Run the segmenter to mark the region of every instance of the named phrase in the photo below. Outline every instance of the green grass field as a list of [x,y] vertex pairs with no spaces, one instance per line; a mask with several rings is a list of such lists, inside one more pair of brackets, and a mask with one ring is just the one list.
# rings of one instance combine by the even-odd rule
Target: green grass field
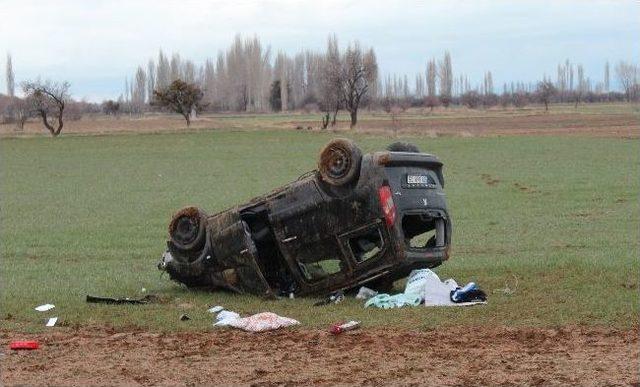
[[[62,325],[73,326],[105,325],[119,327],[136,326],[158,330],[209,329],[212,319],[205,308],[216,303],[242,313],[272,311],[299,319],[305,327],[325,327],[338,320],[359,319],[369,326],[392,326],[417,329],[445,324],[464,325],[554,325],[581,324],[629,327],[637,323],[639,315],[638,281],[640,266],[638,259],[640,153],[637,140],[580,137],[410,138],[424,150],[438,155],[445,163],[446,189],[454,223],[453,258],[435,271],[443,278],[454,277],[458,282],[477,281],[489,294],[489,305],[467,309],[413,308],[380,311],[362,308],[362,303],[352,299],[336,306],[312,307],[313,299],[265,301],[254,297],[190,291],[160,275],[155,266],[163,250],[167,224],[173,211],[192,203],[212,212],[236,204],[290,181],[315,166],[318,149],[332,137],[327,134],[292,132],[204,132],[183,134],[88,136],[64,136],[58,139],[42,138],[4,139],[0,142],[1,160],[2,320],[4,328],[20,330],[42,330],[45,316],[58,316]],[[113,306],[85,304],[86,294],[140,297],[142,288],[162,298],[162,303],[140,306]],[[354,137],[366,152],[383,148],[392,139],[369,136]],[[50,301],[57,308],[47,313],[34,312],[33,307]],[[177,316],[186,312],[193,320],[180,323]],[[517,286],[509,296],[498,289]]]

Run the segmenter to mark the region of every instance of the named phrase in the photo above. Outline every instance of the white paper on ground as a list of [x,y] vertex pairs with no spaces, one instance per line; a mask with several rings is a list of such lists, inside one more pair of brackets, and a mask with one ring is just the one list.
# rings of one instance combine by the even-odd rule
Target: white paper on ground
[[207,311],[210,313],[216,313],[220,312],[225,309],[223,307],[218,305],[219,306],[214,306],[208,309]]
[[39,306],[38,306],[34,309],[37,311],[42,312],[50,310],[56,307],[52,304],[44,304]]
[[47,327],[51,327],[55,326],[56,323],[58,319],[58,317],[51,317],[53,318],[49,318],[46,324]]

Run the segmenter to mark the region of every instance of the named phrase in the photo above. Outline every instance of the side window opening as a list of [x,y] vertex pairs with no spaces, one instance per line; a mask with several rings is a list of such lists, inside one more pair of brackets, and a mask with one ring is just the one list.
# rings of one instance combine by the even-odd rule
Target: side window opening
[[342,269],[343,264],[341,260],[337,259],[324,259],[317,261],[308,263],[298,262],[300,268],[302,272],[306,279],[312,281],[321,279],[334,274],[339,273]]
[[379,255],[384,248],[384,239],[382,233],[376,224],[370,227],[349,237],[348,242],[350,249],[356,262],[361,263],[369,260]]

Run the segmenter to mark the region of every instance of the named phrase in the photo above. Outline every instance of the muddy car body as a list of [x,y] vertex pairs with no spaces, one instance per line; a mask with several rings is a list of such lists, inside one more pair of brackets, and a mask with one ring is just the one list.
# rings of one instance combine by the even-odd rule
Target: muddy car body
[[195,207],[187,207],[175,214],[170,224],[167,249],[159,265],[173,279],[191,287],[224,288],[239,292],[270,296],[294,294],[300,296],[316,294],[320,295],[365,284],[381,289],[406,276],[412,269],[438,266],[448,258],[452,227],[445,200],[442,164],[435,156],[418,152],[409,145],[391,148],[392,150],[362,155],[359,150],[349,139],[334,139],[321,152],[318,170],[310,172],[293,182],[245,204],[211,215]]

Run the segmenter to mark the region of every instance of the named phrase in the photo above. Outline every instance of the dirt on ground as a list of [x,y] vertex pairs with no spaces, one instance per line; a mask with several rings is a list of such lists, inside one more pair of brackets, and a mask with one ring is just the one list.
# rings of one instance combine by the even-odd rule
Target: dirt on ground
[[[478,112],[462,110],[458,111],[400,115],[393,122],[386,113],[363,114],[354,132],[361,133],[419,135],[432,137],[447,136],[472,137],[516,135],[582,135],[604,137],[640,138],[640,123],[637,112],[630,110],[622,112],[603,113],[559,112],[547,113],[537,110],[526,112],[513,112],[505,110]],[[142,117],[132,117],[124,116],[117,118],[101,116],[87,117],[75,121],[67,120],[62,134],[71,134],[147,133],[195,131],[204,129],[227,130],[305,130],[320,131],[321,114],[315,122],[307,116],[294,115],[272,116],[265,114],[216,114],[201,116],[193,120],[191,126],[187,129],[184,119],[176,115],[150,115]],[[43,126],[38,120],[31,120],[25,126],[23,131],[17,132],[14,125],[6,124],[0,125],[0,136],[48,135]],[[333,131],[350,131],[348,122],[339,121],[337,126],[327,129]]]
[[[334,336],[324,331],[303,329],[274,331],[265,333],[247,333],[226,328],[213,329],[209,332],[151,333],[140,330],[87,329],[54,328],[46,333],[28,334],[0,331],[2,385],[183,385],[218,384],[251,385],[334,384],[385,385],[567,385],[639,385],[638,329],[620,330],[580,326],[558,328],[446,327],[416,332],[364,328]],[[33,351],[12,351],[8,349],[9,341],[19,339],[34,339],[39,341],[41,348]]]

